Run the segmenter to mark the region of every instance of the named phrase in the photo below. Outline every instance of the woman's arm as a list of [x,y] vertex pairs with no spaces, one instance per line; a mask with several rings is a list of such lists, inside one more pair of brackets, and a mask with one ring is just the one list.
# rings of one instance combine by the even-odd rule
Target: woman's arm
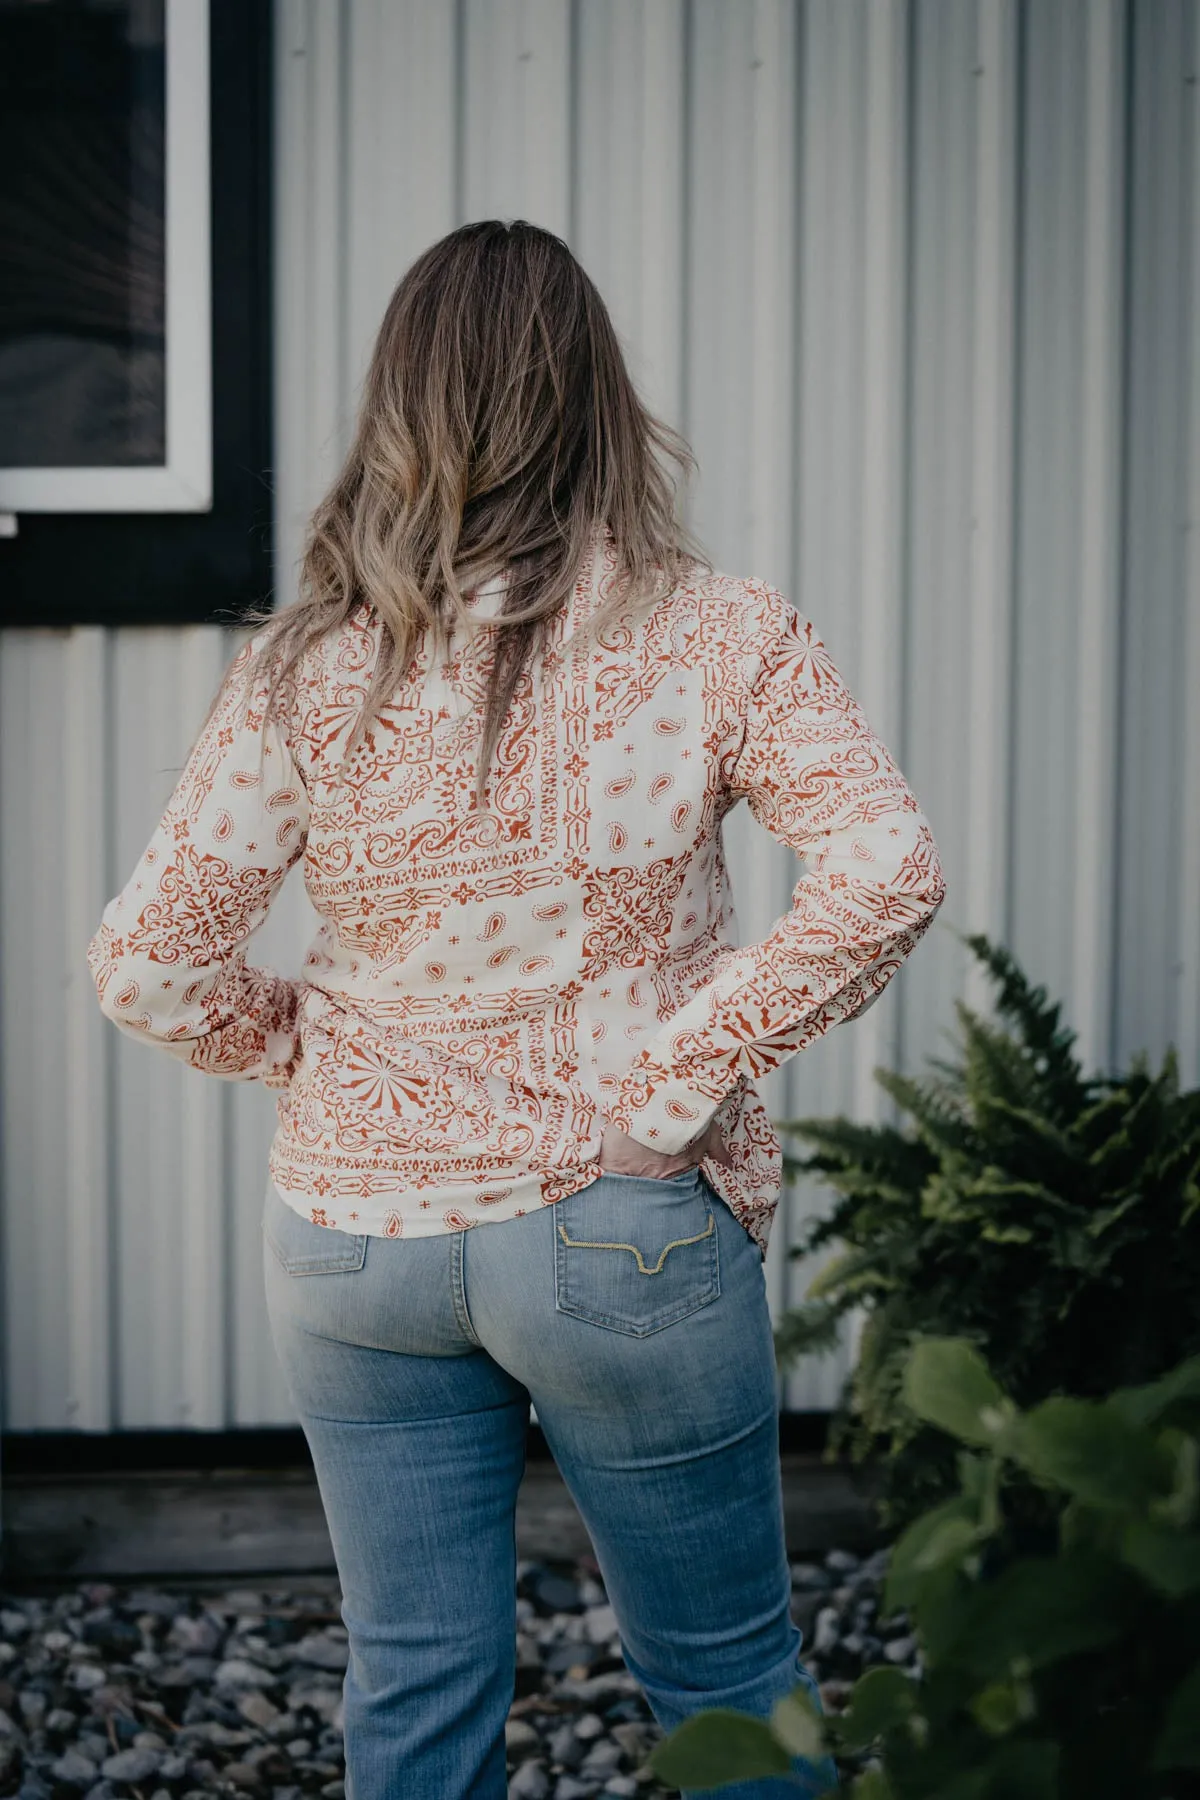
[[287,1087],[297,1046],[296,1017],[301,985],[245,962],[245,943],[263,921],[288,871],[304,851],[308,825],[308,796],[290,747],[283,694],[269,726],[264,723],[265,674],[249,690],[243,672],[262,640],[261,632],[244,644],[227,670],[215,708],[192,750],[158,827],[125,888],[108,903],[86,953],[102,1010],[122,1031],[162,1048],[206,1073],[230,1079],[262,1079],[268,1087]]
[[777,613],[752,691],[743,740],[727,779],[733,798],[745,795],[755,818],[777,839],[805,857],[805,871],[793,889],[790,909],[762,941],[727,953],[715,974],[680,1010],[644,1040],[603,1115],[648,1148],[672,1154],[693,1142],[742,1075],[753,1078],[774,1069],[835,1025],[855,1017],[874,1002],[924,934],[945,897],[946,887],[931,829],[902,775],[843,682],[815,628],[777,594]]

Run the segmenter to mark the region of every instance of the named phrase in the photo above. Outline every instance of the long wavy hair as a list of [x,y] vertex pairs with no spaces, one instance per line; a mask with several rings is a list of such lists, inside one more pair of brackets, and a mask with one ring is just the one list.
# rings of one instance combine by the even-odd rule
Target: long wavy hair
[[[408,670],[427,633],[446,659],[455,631],[488,630],[494,638],[473,800],[482,805],[489,768],[514,691],[551,618],[567,603],[597,530],[607,528],[617,564],[611,588],[589,623],[593,632],[628,610],[652,606],[690,573],[713,565],[676,513],[677,483],[662,466],[660,452],[689,479],[698,465],[683,437],[647,412],[631,380],[616,332],[598,290],[563,240],[526,220],[470,222],[433,244],[406,270],[387,306],[367,372],[352,444],[336,481],[311,518],[301,566],[299,600],[278,610],[254,609],[242,622],[266,630],[245,674],[251,686],[268,664],[267,715],[308,649],[340,626],[359,602],[371,607],[381,626],[379,654],[337,774]],[[503,575],[502,603],[495,617],[472,616],[464,596]]]

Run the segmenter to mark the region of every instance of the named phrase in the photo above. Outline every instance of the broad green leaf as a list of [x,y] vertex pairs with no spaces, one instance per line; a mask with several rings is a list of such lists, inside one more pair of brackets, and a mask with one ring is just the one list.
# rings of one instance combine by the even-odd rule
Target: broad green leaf
[[836,1720],[838,1738],[851,1750],[864,1750],[879,1738],[911,1715],[917,1703],[916,1684],[898,1668],[880,1666],[870,1670],[859,1679],[852,1692],[848,1707]]
[[929,1338],[916,1342],[905,1370],[903,1389],[905,1402],[921,1418],[969,1444],[992,1445],[1014,1411],[976,1350],[963,1339]]
[[961,1615],[953,1643],[944,1649],[944,1659],[982,1682],[1008,1679],[1015,1665],[1035,1669],[1117,1641],[1128,1628],[1140,1598],[1134,1581],[1118,1564],[1091,1552],[1078,1551],[1053,1557],[1022,1559],[973,1591]]
[[770,1714],[770,1725],[775,1735],[791,1755],[815,1760],[826,1753],[823,1718],[807,1689],[799,1684],[792,1692],[776,1701]]
[[1159,1445],[1165,1456],[1173,1461],[1173,1476],[1170,1492],[1152,1504],[1149,1510],[1151,1520],[1156,1524],[1169,1527],[1193,1527],[1200,1515],[1200,1439],[1169,1427],[1159,1433]]
[[713,1708],[684,1721],[654,1747],[648,1758],[649,1767],[664,1781],[682,1788],[715,1788],[737,1781],[748,1781],[789,1773],[792,1759],[764,1720],[733,1709]]
[[977,1544],[979,1535],[976,1523],[968,1518],[949,1518],[941,1521],[937,1528],[927,1539],[914,1560],[913,1567],[917,1573],[926,1573],[945,1564],[961,1564],[965,1554]]
[[851,1800],[893,1800],[893,1793],[883,1769],[871,1769],[858,1776],[850,1790]]
[[920,1591],[908,1609],[918,1633],[923,1661],[930,1668],[941,1665],[960,1635],[976,1591],[963,1577],[956,1567],[946,1564],[920,1578]]
[[1152,1440],[1105,1403],[1053,1397],[1025,1415],[1011,1433],[1007,1444],[1012,1453],[1037,1479],[1063,1489],[1092,1506],[1105,1509],[1143,1508],[1169,1487],[1171,1470]]
[[895,1545],[888,1565],[883,1608],[885,1618],[908,1606],[922,1585],[922,1578],[935,1566],[921,1561],[927,1549],[947,1526],[957,1523],[964,1524],[973,1531],[976,1523],[975,1508],[969,1500],[959,1496],[924,1514],[910,1525]]
[[1121,1389],[1111,1395],[1107,1403],[1118,1412],[1130,1426],[1146,1426],[1156,1423],[1177,1401],[1200,1400],[1200,1356],[1186,1361],[1155,1382],[1138,1387]]
[[1183,1768],[1200,1770],[1200,1664],[1185,1677],[1168,1702],[1161,1732],[1154,1751],[1153,1768],[1160,1770]]
[[1125,1528],[1119,1545],[1122,1561],[1139,1572],[1155,1589],[1175,1600],[1200,1589],[1200,1537],[1154,1526],[1141,1520],[1134,1520]]

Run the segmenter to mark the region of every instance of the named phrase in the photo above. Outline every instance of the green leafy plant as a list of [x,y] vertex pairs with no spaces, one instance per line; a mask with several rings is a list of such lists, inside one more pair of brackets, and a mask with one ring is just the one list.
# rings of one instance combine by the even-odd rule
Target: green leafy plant
[[[836,1244],[840,1251],[812,1285],[804,1305],[781,1318],[775,1338],[780,1366],[837,1343],[842,1316],[861,1307],[864,1320],[860,1351],[833,1423],[829,1453],[881,1460],[883,1522],[893,1530],[955,1486],[955,1448],[946,1433],[921,1424],[902,1401],[902,1371],[912,1342],[924,1334],[963,1336],[977,1345],[1017,1404],[1028,1407],[1057,1389],[1087,1397],[1152,1378],[1200,1347],[1200,1091],[1180,1092],[1174,1052],[1155,1075],[1141,1056],[1119,1077],[1085,1076],[1045,989],[1031,986],[1007,951],[976,935],[964,939],[997,986],[995,1022],[957,1003],[962,1053],[955,1063],[930,1058],[928,1076],[914,1079],[880,1068],[875,1075],[909,1123],[866,1125],[842,1118],[781,1121],[779,1131],[812,1147],[807,1157],[785,1150],[785,1171],[820,1177],[839,1198],[790,1253],[797,1257]],[[1039,1512],[1036,1496],[1027,1494],[1033,1529]]]
[[[927,1339],[911,1349],[902,1376],[905,1403],[915,1416],[958,1441],[959,1493],[911,1524],[891,1554],[884,1603],[888,1612],[905,1611],[917,1634],[923,1670],[918,1680],[893,1667],[873,1667],[856,1683],[844,1713],[823,1718],[802,1686],[777,1705],[768,1721],[737,1715],[736,1739],[721,1713],[701,1713],[662,1739],[650,1761],[660,1778],[694,1789],[717,1788],[766,1768],[770,1751],[781,1774],[792,1757],[839,1757],[855,1800],[1198,1800],[1200,1771],[1200,1358],[1191,1359],[1152,1384],[1118,1390],[1105,1399],[1051,1397],[1024,1413],[1001,1388],[971,1345],[960,1339]],[[1056,1542],[1046,1554],[1022,1554],[1003,1507],[1011,1469],[1046,1492],[1056,1514]]]

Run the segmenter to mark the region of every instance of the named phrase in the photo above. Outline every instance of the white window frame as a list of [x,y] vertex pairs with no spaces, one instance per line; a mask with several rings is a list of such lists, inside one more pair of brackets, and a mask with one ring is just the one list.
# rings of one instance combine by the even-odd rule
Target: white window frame
[[209,29],[207,0],[165,0],[165,370],[166,464],[111,467],[0,468],[0,513],[73,513],[202,512],[212,509],[211,296]]

